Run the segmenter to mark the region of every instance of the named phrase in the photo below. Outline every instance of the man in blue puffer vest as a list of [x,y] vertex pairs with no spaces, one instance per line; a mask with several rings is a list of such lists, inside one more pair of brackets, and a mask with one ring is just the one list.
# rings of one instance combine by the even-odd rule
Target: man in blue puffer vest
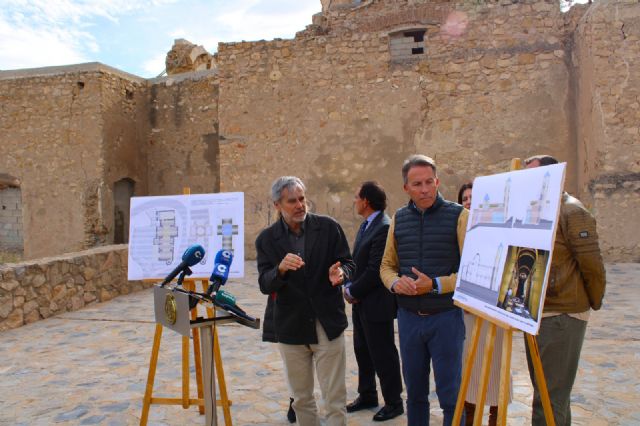
[[461,380],[462,351],[465,333],[462,310],[454,305],[452,300],[468,219],[468,211],[458,204],[444,200],[438,191],[439,181],[434,160],[424,155],[412,155],[404,162],[402,170],[405,191],[411,199],[408,204],[397,211],[390,226],[380,272],[384,285],[396,294],[398,307],[398,324],[403,374],[407,392],[407,414],[409,426],[423,426],[429,424],[429,384],[430,364],[433,363],[436,391],[444,417],[443,424],[451,426]]

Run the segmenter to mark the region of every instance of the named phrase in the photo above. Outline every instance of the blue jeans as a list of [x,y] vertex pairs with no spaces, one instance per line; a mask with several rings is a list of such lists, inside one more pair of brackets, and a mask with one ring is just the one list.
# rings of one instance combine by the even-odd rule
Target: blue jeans
[[[403,373],[407,394],[407,414],[409,426],[423,426],[429,424],[429,384],[430,364],[433,363],[434,375],[438,399],[443,412],[443,425],[451,425],[454,413],[461,381],[461,373],[462,357],[465,329],[462,310],[457,308],[434,315],[420,316],[404,309],[398,308],[398,324]],[[460,424],[464,424],[464,413]]]

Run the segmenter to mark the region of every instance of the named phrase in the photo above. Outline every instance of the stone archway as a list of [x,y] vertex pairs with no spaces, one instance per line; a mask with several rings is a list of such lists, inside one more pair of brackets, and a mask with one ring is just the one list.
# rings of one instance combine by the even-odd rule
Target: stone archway
[[129,237],[129,226],[130,204],[130,198],[134,195],[135,187],[135,181],[129,178],[124,178],[114,183],[113,191],[114,197],[114,241],[113,239],[114,244],[121,244],[128,243]]

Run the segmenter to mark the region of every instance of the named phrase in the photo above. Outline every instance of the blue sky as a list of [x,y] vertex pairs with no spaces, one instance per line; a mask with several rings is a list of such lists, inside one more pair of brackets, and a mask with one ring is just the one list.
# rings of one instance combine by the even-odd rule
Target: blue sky
[[175,38],[184,38],[195,44],[202,45],[211,53],[216,52],[218,42],[283,38],[290,38],[310,24],[312,15],[322,10],[320,0],[0,0],[0,70],[72,64],[97,61],[143,77],[155,77],[164,70],[164,59]]

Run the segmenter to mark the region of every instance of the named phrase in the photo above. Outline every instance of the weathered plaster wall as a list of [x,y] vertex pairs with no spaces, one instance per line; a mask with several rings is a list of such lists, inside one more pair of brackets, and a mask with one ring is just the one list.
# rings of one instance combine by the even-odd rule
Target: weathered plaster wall
[[[388,190],[392,212],[406,201],[400,176],[401,162],[411,153],[418,152],[433,156],[439,164],[443,194],[454,199],[458,185],[478,175],[506,171],[512,158],[547,152],[569,161],[568,188],[576,188],[576,168],[570,122],[569,68],[566,59],[570,32],[557,5],[545,2],[462,4],[393,1],[369,2],[359,7],[340,7],[314,19],[315,24],[292,40],[265,42],[220,44],[218,55],[220,82],[221,175],[223,191],[246,190],[246,241],[249,254],[258,231],[276,218],[268,198],[270,181],[281,174],[298,174],[308,185],[308,194],[316,211],[337,217],[352,238],[359,221],[352,207],[352,194],[361,180],[378,179]],[[426,54],[413,60],[395,61],[389,53],[390,33],[424,27]],[[466,28],[459,34],[443,32],[452,11],[462,16]],[[255,184],[247,185],[247,176],[260,176]]]
[[103,162],[101,146],[102,134],[102,116],[100,108],[101,87],[99,83],[99,72],[66,69],[62,72],[56,68],[34,71],[0,72],[0,170],[21,180],[23,223],[25,237],[24,252],[25,258],[34,258],[50,254],[79,250],[85,247],[85,219],[93,191],[86,188],[97,188],[102,179]]
[[210,193],[219,191],[218,85],[216,71],[201,71],[151,80],[149,90],[149,108],[147,113],[150,132],[147,136],[148,140],[148,157],[149,195],[183,194],[183,187],[190,187],[192,193]]
[[569,53],[568,32],[562,15],[557,5],[544,2],[518,2],[506,6],[498,3],[457,7],[455,13],[467,15],[468,23],[466,31],[459,36],[452,35],[442,28],[429,34],[426,44],[430,47],[427,61],[420,63],[423,93],[426,103],[421,131],[416,136],[416,149],[420,152],[433,152],[435,158],[442,166],[443,192],[451,199],[455,198],[456,190],[464,181],[471,180],[476,176],[497,173],[508,170],[510,161],[513,157],[525,157],[538,153],[548,153],[568,162],[566,187],[576,189],[576,164],[573,160],[575,149],[571,135],[569,71],[565,59]]
[[181,194],[183,187],[190,186],[193,193],[216,192],[219,188],[217,103],[218,87],[214,72],[189,73],[174,77],[148,81],[97,63],[74,66],[0,72],[0,136],[2,151],[0,158],[0,173],[15,176],[20,182],[24,236],[24,257],[28,259],[80,250],[114,242],[114,183],[129,178],[134,184],[134,195],[154,195]]
[[611,261],[640,261],[640,220],[635,213],[640,207],[640,9],[638,1],[624,0],[600,0],[592,5],[583,17],[575,34],[575,49],[573,60],[577,75],[578,99],[577,153],[579,168],[580,193],[584,202],[596,215],[603,248]]
[[[406,156],[414,151],[413,136],[420,123],[420,92],[417,73],[411,69],[401,71],[393,78],[388,69],[386,35],[363,34],[342,38],[327,36],[303,36],[294,40],[220,45],[218,59],[221,76],[220,102],[221,144],[221,191],[245,190],[245,241],[248,253],[254,254],[253,243],[258,231],[275,219],[275,213],[269,198],[270,185],[273,179],[284,174],[299,175],[308,186],[308,196],[314,210],[337,217],[349,233],[359,221],[352,207],[353,194],[360,181],[376,178],[394,190],[401,187],[399,165]],[[403,198],[397,191],[390,191],[392,205],[399,206]]]
[[104,161],[103,183],[100,194],[94,198],[96,205],[95,211],[87,220],[87,247],[113,243],[115,226],[114,209],[114,184],[123,179],[133,180],[134,195],[148,195],[148,137],[150,130],[148,119],[149,102],[148,97],[148,86],[146,80],[122,75],[104,73],[100,75],[101,97],[100,101],[102,121],[102,131],[103,143],[101,148]]
[[127,246],[117,245],[92,249],[59,257],[43,258],[33,261],[14,264],[0,265],[0,331],[14,328],[65,312],[76,310],[90,304],[107,301],[121,294],[127,294],[149,287],[153,284],[139,281],[127,281]]

